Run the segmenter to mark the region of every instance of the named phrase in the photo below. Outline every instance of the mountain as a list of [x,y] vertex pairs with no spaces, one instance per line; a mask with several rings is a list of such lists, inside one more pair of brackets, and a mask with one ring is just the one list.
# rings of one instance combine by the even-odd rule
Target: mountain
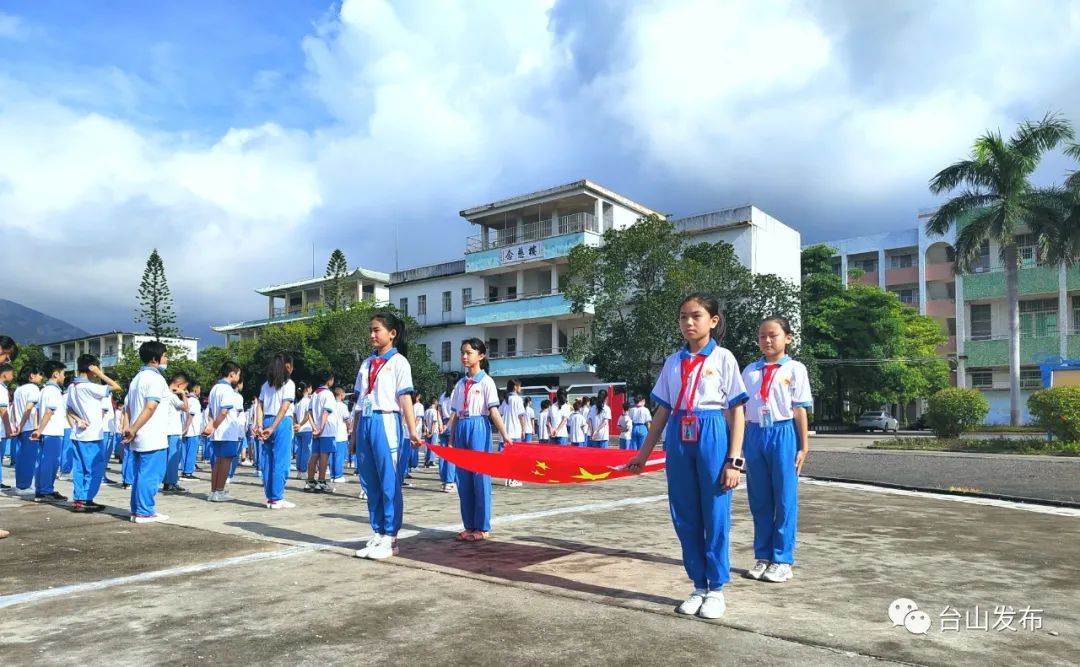
[[76,338],[88,335],[85,331],[68,323],[17,303],[0,298],[0,335],[9,335],[19,344],[40,343]]

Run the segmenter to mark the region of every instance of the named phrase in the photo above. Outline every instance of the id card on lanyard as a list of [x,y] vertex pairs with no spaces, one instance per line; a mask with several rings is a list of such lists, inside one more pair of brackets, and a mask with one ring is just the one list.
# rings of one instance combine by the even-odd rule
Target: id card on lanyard
[[387,362],[389,360],[380,356],[371,358],[369,363],[368,386],[367,391],[363,399],[362,410],[362,416],[369,417],[373,415],[373,406],[372,395],[378,375]]
[[762,402],[762,406],[760,410],[759,423],[763,428],[771,428],[774,424],[774,420],[769,405],[769,397],[772,385],[780,366],[779,364],[766,364],[763,369],[761,386],[759,395]]
[[[684,443],[696,443],[699,439],[699,419],[692,414],[696,393],[706,359],[705,355],[698,354],[691,358],[681,360],[681,388],[674,406],[677,411],[685,394],[685,413],[681,419],[680,426],[680,440]],[[692,375],[693,383],[689,384]]]

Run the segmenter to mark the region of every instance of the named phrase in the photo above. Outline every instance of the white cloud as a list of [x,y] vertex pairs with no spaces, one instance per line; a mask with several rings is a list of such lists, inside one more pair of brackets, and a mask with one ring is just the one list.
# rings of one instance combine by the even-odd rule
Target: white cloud
[[[467,231],[454,212],[466,206],[583,177],[594,178],[658,208],[679,212],[756,201],[795,225],[831,223],[846,232],[862,222],[849,211],[879,211],[878,226],[909,224],[916,209],[929,203],[925,183],[935,170],[965,153],[975,134],[1056,108],[1080,121],[1080,5],[1060,1],[1033,12],[1023,3],[985,4],[974,14],[966,2],[939,3],[912,13],[907,2],[873,4],[712,2],[573,3],[554,7],[550,1],[493,2],[483,8],[450,0],[394,5],[382,0],[347,0],[302,42],[308,70],[305,92],[326,108],[331,121],[312,129],[294,129],[272,116],[255,127],[236,127],[207,140],[202,126],[168,133],[135,124],[147,82],[114,68],[48,94],[28,82],[0,78],[0,223],[21,249],[5,258],[11,275],[36,277],[15,282],[9,297],[89,327],[125,326],[144,259],[154,244],[163,252],[182,319],[199,324],[260,316],[264,307],[251,288],[304,276],[312,241],[324,253],[343,246],[352,262],[388,271],[393,224],[402,222],[402,266],[459,258]],[[267,62],[251,82],[252,99],[282,91],[286,80]],[[42,258],[55,253],[57,269],[42,281]],[[100,99],[118,99],[111,114],[101,111]]]

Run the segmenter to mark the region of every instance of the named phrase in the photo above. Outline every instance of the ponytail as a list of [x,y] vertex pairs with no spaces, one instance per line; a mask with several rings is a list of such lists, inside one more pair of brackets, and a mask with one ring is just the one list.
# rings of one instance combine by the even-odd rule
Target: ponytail
[[595,406],[596,412],[600,412],[604,409],[608,395],[607,389],[602,389],[598,392]]
[[378,321],[389,331],[395,332],[393,339],[393,345],[399,353],[408,358],[408,345],[406,325],[403,319],[394,313],[389,311],[381,311],[372,316],[371,321]]
[[687,302],[696,301],[707,311],[710,316],[715,316],[719,317],[717,325],[710,330],[710,337],[719,343],[722,342],[726,329],[726,321],[724,316],[720,309],[720,304],[718,299],[713,295],[699,292],[687,296],[680,304],[680,310]]
[[487,354],[487,346],[481,339],[475,337],[462,340],[461,347],[467,345],[477,352],[483,355],[480,361],[480,367],[485,373],[489,372],[490,365],[489,364]]
[[279,352],[274,355],[266,371],[266,382],[275,389],[280,389],[290,378],[291,374],[285,366],[293,364],[293,358],[288,352]]
[[560,408],[566,404],[567,398],[565,389],[559,388],[556,393],[556,400]]

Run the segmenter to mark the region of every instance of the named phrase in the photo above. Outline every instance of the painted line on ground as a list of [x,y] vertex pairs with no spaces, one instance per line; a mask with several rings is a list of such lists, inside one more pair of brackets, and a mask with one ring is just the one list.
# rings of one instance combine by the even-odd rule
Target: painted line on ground
[[[175,567],[132,575],[70,585],[47,589],[0,596],[0,609],[20,604],[28,604],[55,598],[107,589],[119,586],[143,583],[163,578],[193,574],[261,561],[289,558],[342,545],[364,541],[369,537],[345,540],[327,540],[318,544],[298,545],[274,551],[255,553],[196,564]],[[502,525],[562,515],[607,511],[624,507],[667,500],[666,494],[594,503],[492,518],[492,525]],[[419,531],[401,531],[399,538],[413,537],[422,533],[438,531],[446,532],[462,530],[460,523],[455,525],[430,528]]]
[[805,484],[890,495],[926,498],[969,504],[996,507],[1059,516],[1080,517],[1080,509],[1074,508],[1040,504],[1034,502],[1022,502],[973,496],[967,496],[950,493],[944,491],[938,492],[898,488],[867,483],[844,482],[809,478],[802,478],[800,483]]

